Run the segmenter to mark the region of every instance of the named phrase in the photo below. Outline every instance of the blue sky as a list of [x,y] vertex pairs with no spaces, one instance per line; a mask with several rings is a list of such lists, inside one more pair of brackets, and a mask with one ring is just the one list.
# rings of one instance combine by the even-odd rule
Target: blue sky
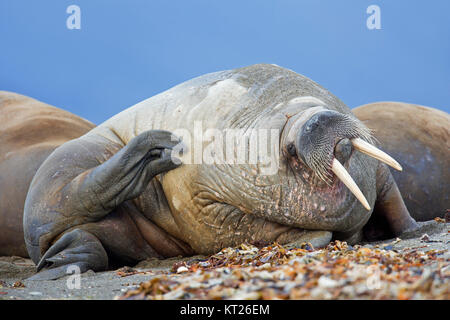
[[[350,107],[377,101],[401,101],[425,105],[450,112],[450,1],[372,0],[312,0],[232,1],[192,0],[188,1],[104,0],[44,0],[38,1],[0,0],[0,89],[21,93],[65,109],[99,124],[127,107],[189,79],[206,73],[260,63],[273,63],[289,68],[314,80],[339,97]],[[81,8],[81,30],[69,30],[66,26],[66,8],[73,3]],[[381,30],[370,30],[366,27],[367,7],[374,4],[381,8]]]

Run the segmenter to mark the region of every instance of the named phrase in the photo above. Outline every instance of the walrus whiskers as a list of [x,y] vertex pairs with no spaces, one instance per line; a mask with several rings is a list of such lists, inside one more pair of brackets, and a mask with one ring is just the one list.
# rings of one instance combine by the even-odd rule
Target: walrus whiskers
[[367,201],[365,197],[357,185],[347,171],[342,165],[335,157],[333,160],[331,171],[332,170],[333,172],[347,187],[355,196],[367,210],[371,210],[370,206]]
[[402,171],[402,168],[399,163],[387,154],[374,146],[359,138],[355,138],[351,140],[351,141],[355,149],[368,155],[378,160],[383,162],[397,170]]

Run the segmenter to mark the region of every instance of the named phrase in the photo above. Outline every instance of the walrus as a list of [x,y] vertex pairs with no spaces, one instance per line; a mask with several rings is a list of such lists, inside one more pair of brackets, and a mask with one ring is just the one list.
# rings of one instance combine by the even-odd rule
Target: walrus
[[449,196],[450,192],[450,115],[443,111],[419,105],[395,102],[378,102],[368,104],[355,108],[353,112],[371,131],[385,151],[399,162],[404,172],[393,170],[392,174],[410,214],[418,221],[426,221],[438,217],[443,217],[450,206]]
[[96,125],[73,114],[21,95],[0,90],[0,222],[0,255],[14,255],[27,257],[28,253],[24,242],[23,225],[23,212],[26,195],[31,181],[42,162],[58,147],[65,142],[77,138],[91,130]]
[[[182,255],[207,254],[245,242],[311,243],[315,246],[324,246],[332,239],[341,239],[353,243],[362,240],[364,226],[375,216],[384,221],[394,236],[417,228],[417,223],[409,213],[387,165],[399,170],[403,169],[398,162],[375,146],[371,132],[342,101],[313,81],[292,71],[273,65],[262,64],[209,74],[190,80],[135,105],[75,139],[68,139],[43,160],[30,183],[24,206],[23,227],[27,251],[39,271],[32,279],[54,279],[64,276],[69,265],[77,265],[81,272],[89,270],[100,271],[115,265],[133,263],[151,257],[161,258]],[[251,148],[245,148],[244,161],[237,163],[211,163],[209,157],[196,157],[196,149],[208,149],[217,133],[237,129],[237,137],[244,137],[242,145],[251,145],[248,132],[270,130],[280,134],[269,142],[258,138],[277,160],[275,172],[266,172],[266,163],[246,161],[254,157]],[[197,140],[199,122],[203,128],[213,130],[208,139]],[[194,137],[192,143],[173,134],[184,130]],[[220,147],[210,154],[218,158]]]

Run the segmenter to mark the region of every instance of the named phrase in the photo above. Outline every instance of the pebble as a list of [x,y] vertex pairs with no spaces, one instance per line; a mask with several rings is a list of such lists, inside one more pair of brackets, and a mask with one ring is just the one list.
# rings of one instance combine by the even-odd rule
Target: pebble
[[318,280],[318,284],[320,287],[327,288],[333,288],[338,286],[338,282],[337,281],[324,276],[321,276]]
[[184,266],[182,266],[177,269],[177,273],[181,273],[189,271],[188,270],[188,268]]
[[445,278],[446,277],[450,277],[450,265],[447,265],[447,266],[441,269],[441,274],[443,274]]

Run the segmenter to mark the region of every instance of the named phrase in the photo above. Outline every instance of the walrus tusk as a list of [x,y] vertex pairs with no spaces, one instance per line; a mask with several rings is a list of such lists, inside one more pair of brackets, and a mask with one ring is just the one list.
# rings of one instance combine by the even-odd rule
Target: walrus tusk
[[335,157],[332,164],[332,168],[331,168],[334,173],[348,188],[355,196],[367,210],[371,210],[371,209],[365,197],[357,185],[347,171],[342,165]]
[[355,149],[381,161],[394,168],[397,170],[402,171],[402,168],[399,163],[390,156],[384,152],[363,140],[359,138],[355,138],[351,140],[351,141]]

